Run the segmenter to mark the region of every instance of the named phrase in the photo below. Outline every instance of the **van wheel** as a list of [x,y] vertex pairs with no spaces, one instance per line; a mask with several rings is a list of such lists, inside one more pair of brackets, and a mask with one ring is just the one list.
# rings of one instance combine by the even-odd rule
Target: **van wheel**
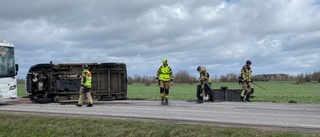
[[115,97],[113,96],[102,96],[101,99],[103,101],[110,101],[115,100]]
[[52,103],[53,101],[53,99],[51,98],[46,98],[40,97],[36,95],[29,95],[30,100],[34,103]]
[[116,63],[101,63],[101,66],[104,67],[116,67]]
[[53,68],[53,64],[38,64],[34,66],[36,67],[34,68]]

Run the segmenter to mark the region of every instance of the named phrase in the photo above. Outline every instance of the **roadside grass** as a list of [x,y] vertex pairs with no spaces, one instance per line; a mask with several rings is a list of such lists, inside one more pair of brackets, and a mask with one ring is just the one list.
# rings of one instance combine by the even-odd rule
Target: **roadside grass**
[[282,137],[299,137],[320,136],[320,133],[286,131],[274,130],[261,130],[249,128],[220,127],[216,126],[183,124],[159,122],[149,122],[134,120],[122,120],[99,118],[74,116],[66,116],[36,115],[25,114],[25,115],[18,114],[0,113],[0,137],[18,136],[31,137],[75,137],[79,136],[98,137],[142,137],[146,136],[159,137],[191,137],[212,136],[227,137],[231,136],[240,137]]
[[[298,103],[315,104],[320,104],[320,83],[315,83],[297,84],[293,81],[273,81],[271,82],[254,82],[261,86],[268,89],[267,91],[254,85],[254,96],[256,97],[251,100],[254,102],[266,102],[283,103],[287,103],[290,101],[294,101]],[[157,84],[151,84],[150,86],[146,86],[142,83],[133,83],[132,85],[128,85],[128,98],[133,99],[158,100],[160,99],[159,92],[159,88]],[[196,100],[196,88],[197,84],[172,84],[170,91],[170,100]],[[218,82],[212,84],[212,88],[220,90],[221,86],[226,86],[230,89],[241,89],[241,86],[236,82]]]

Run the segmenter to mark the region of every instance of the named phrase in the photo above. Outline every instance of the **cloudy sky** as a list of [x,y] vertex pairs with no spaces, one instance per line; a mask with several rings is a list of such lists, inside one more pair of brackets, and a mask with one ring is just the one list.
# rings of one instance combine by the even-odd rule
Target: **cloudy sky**
[[320,0],[314,0],[111,0],[0,0],[1,4],[0,13],[0,40],[7,40],[15,45],[16,61],[20,66],[19,77],[24,77],[30,66],[40,63],[83,62],[122,62],[127,64],[128,75],[154,76],[163,58],[167,58],[171,67],[175,73],[181,70],[186,70],[191,74],[197,75],[196,68],[200,65],[206,67],[211,75],[224,75],[228,73],[239,73],[246,60],[250,59],[252,63],[253,74],[285,73],[294,75],[300,73],[311,72],[320,70]]

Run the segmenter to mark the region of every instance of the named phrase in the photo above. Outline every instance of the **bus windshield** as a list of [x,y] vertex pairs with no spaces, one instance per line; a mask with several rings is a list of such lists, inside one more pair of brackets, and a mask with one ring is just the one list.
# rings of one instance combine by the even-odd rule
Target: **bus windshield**
[[0,46],[0,77],[11,77],[16,75],[15,65],[14,56],[14,48],[12,47]]

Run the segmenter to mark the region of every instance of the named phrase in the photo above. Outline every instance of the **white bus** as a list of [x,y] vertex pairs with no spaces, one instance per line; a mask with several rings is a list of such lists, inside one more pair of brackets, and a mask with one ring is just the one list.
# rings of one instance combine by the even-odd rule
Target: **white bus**
[[17,77],[16,77],[18,70],[18,66],[15,62],[14,49],[14,45],[5,41],[1,42],[0,43],[0,99],[7,98],[13,98],[13,99],[17,97]]

